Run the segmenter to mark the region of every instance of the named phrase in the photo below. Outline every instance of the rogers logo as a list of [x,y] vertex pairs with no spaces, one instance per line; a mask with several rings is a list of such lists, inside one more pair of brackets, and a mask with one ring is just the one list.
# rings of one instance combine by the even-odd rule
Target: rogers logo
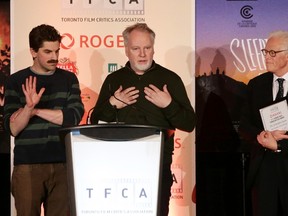
[[99,35],[95,34],[91,35],[76,35],[76,36],[69,33],[65,33],[63,34],[62,35],[61,48],[65,49],[66,50],[70,49],[74,47],[85,48],[103,48],[101,47],[110,48],[124,48],[124,40],[122,35],[115,35],[111,34],[103,35]]
[[75,43],[75,41],[72,35],[68,33],[66,33],[62,35],[61,46],[61,48],[65,49],[69,49],[72,48]]

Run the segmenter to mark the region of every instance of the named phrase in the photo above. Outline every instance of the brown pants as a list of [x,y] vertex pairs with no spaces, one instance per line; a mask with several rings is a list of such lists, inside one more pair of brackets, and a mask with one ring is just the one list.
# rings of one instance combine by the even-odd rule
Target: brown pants
[[65,216],[69,215],[69,204],[68,195],[67,178],[66,165],[61,163],[56,163],[54,164],[40,164],[22,165],[18,165],[14,166],[12,177],[12,193],[14,197],[15,201],[15,205],[18,216],[40,216],[41,212],[41,203],[44,207],[44,216]]

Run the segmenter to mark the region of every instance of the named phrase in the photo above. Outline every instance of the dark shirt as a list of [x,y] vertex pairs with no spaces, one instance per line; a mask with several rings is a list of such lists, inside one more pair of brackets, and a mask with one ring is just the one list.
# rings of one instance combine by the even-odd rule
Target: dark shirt
[[31,76],[37,76],[37,93],[43,86],[45,89],[40,101],[35,108],[43,109],[62,110],[63,114],[63,125],[57,125],[49,122],[39,117],[35,116],[31,118],[26,128],[15,137],[14,160],[14,165],[21,164],[46,163],[61,162],[66,161],[64,144],[60,142],[59,129],[64,126],[74,126],[79,124],[84,112],[84,107],[80,95],[79,83],[77,77],[73,73],[57,68],[53,74],[49,75],[42,75],[36,74],[30,70],[29,67],[11,75],[6,82],[5,91],[4,118],[4,123],[5,129],[11,133],[9,125],[11,115],[17,110],[24,107],[26,103],[25,96],[20,85],[25,84],[25,79]]
[[[193,130],[195,126],[195,114],[188,97],[183,83],[180,77],[175,73],[153,62],[153,66],[142,75],[137,75],[131,68],[129,62],[122,68],[108,75],[101,88],[100,94],[95,107],[91,115],[91,124],[97,124],[99,120],[107,122],[114,122],[118,121],[127,124],[150,125],[173,130],[178,129],[189,132]],[[109,99],[120,86],[121,84],[124,89],[134,86],[140,91],[139,96],[136,103],[118,110],[110,104]],[[172,102],[165,108],[160,108],[150,102],[145,98],[144,87],[148,87],[151,83],[161,90],[166,83],[169,92],[172,98]],[[166,141],[164,148],[164,163],[170,164],[172,160],[172,155],[174,147],[173,133]]]

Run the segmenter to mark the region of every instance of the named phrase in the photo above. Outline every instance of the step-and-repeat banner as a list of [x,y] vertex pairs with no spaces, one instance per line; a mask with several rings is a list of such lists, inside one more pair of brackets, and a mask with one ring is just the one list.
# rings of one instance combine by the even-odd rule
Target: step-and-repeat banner
[[[156,32],[155,61],[180,75],[185,85],[192,104],[195,105],[194,76],[195,78],[194,64],[195,42],[194,37],[195,29],[195,2],[190,0],[176,1],[170,1],[160,0],[156,1],[134,0],[112,0],[108,1],[102,0],[28,0],[11,0],[11,39],[12,55],[11,74],[32,64],[32,60],[29,50],[28,35],[32,28],[43,23],[52,25],[62,34],[63,38],[60,52],[59,67],[66,69],[77,75],[81,86],[82,98],[85,108],[85,114],[81,124],[86,124],[90,109],[95,105],[102,83],[107,75],[120,68],[126,63],[127,59],[124,52],[123,40],[121,34],[126,27],[137,22],[145,22]],[[177,130],[175,140],[175,149],[172,168],[174,180],[170,205],[170,215],[179,215],[183,216],[194,215],[195,205],[191,197],[195,184],[195,167],[194,132],[189,134]],[[12,213],[15,213],[12,197]]]
[[[284,0],[273,1],[269,0],[223,0],[219,1],[209,0],[198,0],[196,4],[196,67],[195,69],[197,92],[196,100],[199,105],[206,101],[211,92],[217,95],[222,95],[232,121],[236,128],[240,113],[237,99],[242,97],[243,87],[252,78],[266,71],[264,57],[261,52],[265,45],[270,32],[278,30],[288,30],[287,24],[288,18],[286,11],[288,5],[288,1]],[[205,115],[201,115],[197,117],[199,125]],[[202,137],[206,143],[208,138],[212,140],[216,137]],[[199,115],[206,110],[198,108]],[[201,132],[200,124],[197,131]],[[209,135],[209,131],[202,132]],[[202,147],[206,150],[211,147]],[[210,108],[215,110],[215,107]],[[214,123],[219,125],[219,122]]]
[[[189,1],[189,0],[178,1],[113,0],[109,1],[99,0],[57,0],[53,1],[45,0],[12,0],[11,5],[11,38],[12,55],[11,74],[32,64],[28,41],[28,34],[33,27],[43,23],[55,26],[63,36],[63,42],[61,47],[59,67],[64,68],[76,74],[81,84],[82,98],[86,112],[81,124],[86,124],[88,112],[96,102],[103,81],[108,74],[122,67],[127,60],[124,51],[121,35],[124,28],[137,22],[146,22],[156,33],[155,58],[157,62],[179,74],[182,78],[193,105],[196,109],[198,120],[196,134],[196,144],[198,152],[235,152],[239,147],[239,139],[237,133],[241,104],[247,82],[252,78],[266,71],[264,59],[260,50],[265,47],[266,42],[269,32],[282,29],[287,30],[288,16],[286,12],[288,5],[286,0],[273,1],[269,0],[224,0],[220,1],[210,0]],[[195,165],[194,133],[188,134],[178,130],[175,139],[175,154],[172,168],[174,177],[170,209],[170,215],[192,216],[196,214],[195,183]],[[8,49],[0,43],[1,52]],[[10,58],[6,57],[1,55],[1,60]],[[12,214],[16,215],[13,207]],[[1,88],[1,94],[3,90],[3,84]]]
[[196,38],[195,81],[196,103],[197,118],[196,137],[197,167],[196,171],[197,193],[197,215],[240,215],[245,208],[241,189],[245,181],[245,169],[247,146],[243,146],[237,132],[244,95],[248,81],[266,71],[264,57],[260,51],[265,47],[270,32],[278,30],[288,30],[287,0],[279,0],[275,1],[267,0],[196,0],[195,8],[196,12]]

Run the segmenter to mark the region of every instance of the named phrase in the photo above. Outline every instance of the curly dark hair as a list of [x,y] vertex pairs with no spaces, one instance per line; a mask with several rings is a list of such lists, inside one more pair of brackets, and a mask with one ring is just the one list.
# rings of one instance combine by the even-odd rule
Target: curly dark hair
[[43,46],[43,42],[48,41],[54,42],[55,41],[59,41],[60,44],[62,38],[59,32],[52,26],[44,24],[42,24],[32,29],[29,35],[29,42],[30,48],[31,48],[36,52],[38,52],[39,48],[40,48]]

